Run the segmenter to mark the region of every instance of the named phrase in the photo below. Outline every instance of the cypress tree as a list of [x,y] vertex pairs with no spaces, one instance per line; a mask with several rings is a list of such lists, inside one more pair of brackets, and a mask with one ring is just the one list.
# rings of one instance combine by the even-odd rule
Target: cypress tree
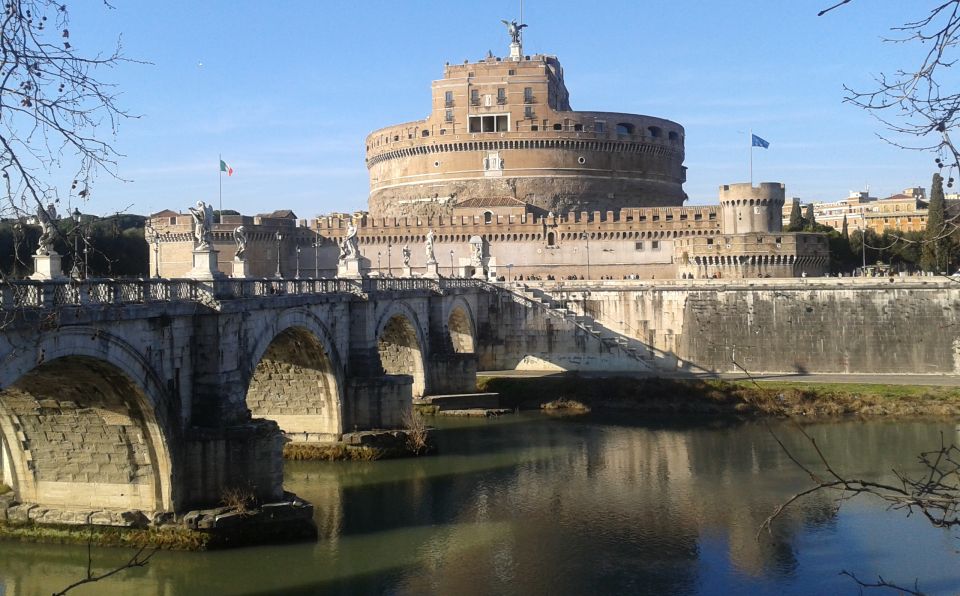
[[849,242],[849,238],[848,225],[847,216],[848,215],[844,214],[841,233],[843,238]]
[[803,226],[803,221],[800,209],[799,201],[794,201],[791,211],[789,223],[787,231],[790,232],[794,232],[802,230]]
[[928,209],[926,229],[924,235],[921,259],[921,268],[925,271],[945,272],[947,267],[949,255],[949,235],[945,227],[943,181],[940,173],[934,173],[932,182],[930,199]]
[[804,220],[805,227],[812,229],[815,227],[815,218],[814,207],[812,203],[807,205],[806,212]]

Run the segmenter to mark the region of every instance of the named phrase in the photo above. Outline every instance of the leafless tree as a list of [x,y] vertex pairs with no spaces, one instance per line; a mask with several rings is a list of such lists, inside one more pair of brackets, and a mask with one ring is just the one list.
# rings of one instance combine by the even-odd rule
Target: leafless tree
[[[932,151],[936,156],[936,164],[951,171],[960,167],[960,152],[951,135],[960,122],[960,89],[949,88],[948,82],[950,78],[946,73],[956,64],[958,43],[960,39],[960,0],[934,0],[930,8],[900,25],[891,28],[892,35],[884,40],[890,43],[928,48],[921,55],[919,63],[875,76],[876,87],[869,89],[855,89],[845,85],[845,101],[866,110],[878,118],[893,136],[881,135],[887,141],[899,147]],[[820,17],[854,1],[842,0],[818,12]],[[917,142],[901,142],[902,137],[915,138]],[[952,188],[953,178],[948,177],[947,186]],[[908,11],[916,3],[904,3]]]
[[[100,72],[125,62],[119,41],[109,53],[87,52],[77,48],[70,28],[68,6],[60,0],[4,0],[0,23],[0,168],[5,196],[0,208],[0,215],[7,217],[38,213],[48,204],[61,199],[55,180],[71,180],[69,194],[82,200],[89,196],[94,177],[101,169],[115,176],[117,152],[110,143],[120,121],[131,116],[118,106],[115,87],[96,78]],[[104,9],[114,8],[104,0]]]
[[136,551],[134,555],[125,563],[106,572],[99,574],[94,573],[92,567],[92,541],[88,541],[87,546],[87,560],[86,577],[73,583],[62,590],[53,594],[53,596],[63,596],[72,590],[80,586],[101,581],[126,570],[138,567],[145,567],[156,552],[156,550],[147,551],[146,547],[142,547]]
[[[890,510],[905,512],[908,516],[916,514],[923,515],[935,528],[960,528],[960,447],[945,443],[942,436],[940,448],[919,454],[918,459],[925,472],[914,478],[893,470],[896,481],[888,483],[850,477],[835,469],[824,455],[816,441],[801,426],[799,431],[814,449],[816,464],[803,462],[771,431],[781,449],[795,465],[805,472],[812,482],[810,486],[794,494],[778,506],[761,526],[760,531],[769,530],[776,519],[796,502],[815,493],[834,493],[838,509],[846,501],[859,496],[869,495],[885,502]],[[851,572],[844,570],[842,574],[848,576],[862,587],[896,589],[908,594],[922,594],[916,582],[909,588],[889,582],[882,577],[876,582],[865,582]]]

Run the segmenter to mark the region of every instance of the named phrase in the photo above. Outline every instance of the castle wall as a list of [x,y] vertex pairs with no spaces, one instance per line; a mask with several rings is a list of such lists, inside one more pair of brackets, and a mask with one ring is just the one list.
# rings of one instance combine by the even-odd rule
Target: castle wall
[[[563,296],[573,306],[597,320],[600,326],[649,349],[651,362],[669,370],[741,372],[740,366],[751,372],[813,373],[958,374],[960,364],[960,288],[950,282],[897,277],[888,279],[830,278],[779,280],[679,280],[654,284],[617,281],[582,283],[571,282],[534,284],[553,296]],[[485,369],[507,366],[515,356],[480,360]]]

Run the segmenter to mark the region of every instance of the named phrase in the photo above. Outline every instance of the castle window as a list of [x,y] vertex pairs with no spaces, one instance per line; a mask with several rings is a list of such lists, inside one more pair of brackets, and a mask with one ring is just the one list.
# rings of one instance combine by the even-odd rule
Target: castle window
[[658,240],[654,240],[652,241],[651,242],[651,249],[654,250],[660,250],[660,241]]
[[441,128],[440,131],[440,135],[445,135],[446,131],[446,129]]
[[633,124],[627,123],[616,123],[616,131],[618,135],[630,135],[634,134],[635,129]]
[[716,214],[717,213],[713,212],[708,214],[708,219],[712,221],[716,220]]
[[762,244],[763,242],[763,238],[762,236],[758,236],[757,239],[757,244]]
[[421,131],[421,136],[424,137],[428,137],[430,134],[429,130],[425,129]]
[[714,238],[707,238],[706,241],[707,245],[713,245],[714,243]]
[[595,132],[600,133],[604,133],[605,131],[605,124],[607,124],[603,121],[596,121],[595,124]]
[[679,135],[678,133],[674,131],[669,131],[668,136],[669,140],[674,141],[679,140]]
[[665,217],[666,221],[672,221],[673,219],[673,214],[669,214],[668,212]]
[[662,129],[659,129],[661,128],[654,126],[650,126],[652,127],[648,127],[648,131],[651,137],[656,138],[658,138],[662,136]]
[[533,119],[535,116],[535,114],[532,106],[526,106],[525,108],[524,117],[528,119]]
[[535,131],[534,132],[539,130],[539,128],[537,124],[532,124],[531,127],[531,131]]
[[453,111],[452,109],[447,109],[445,112],[445,121],[448,122],[453,122],[454,118]]
[[453,91],[446,91],[445,94],[445,107],[453,107],[454,104]]
[[399,135],[395,135],[393,138],[394,143],[395,142],[399,141]]
[[563,128],[562,124],[558,123],[556,123],[553,125],[553,129],[557,131],[559,131],[563,129]]
[[680,216],[680,220],[683,221],[688,219],[688,215],[685,213],[681,213]]
[[574,131],[579,132],[583,131],[583,125],[578,123],[576,124],[574,124]]
[[644,250],[644,242],[642,241],[639,241],[635,242],[635,250]]
[[495,115],[473,116],[469,116],[469,132],[474,133],[505,132],[509,132],[509,116],[505,114],[500,115]]
[[533,89],[532,87],[524,87],[524,103],[534,103]]
[[470,101],[471,105],[476,106],[480,105],[479,93],[479,89],[471,89],[470,94]]
[[508,71],[508,76],[512,76],[515,75],[515,70],[511,69],[509,70]]
[[489,211],[485,211],[483,214],[483,223],[488,224],[492,223],[493,217],[493,213]]
[[547,245],[550,246],[556,246],[556,241],[555,233],[551,231],[547,235]]
[[497,104],[506,104],[506,88],[497,88]]
[[702,219],[702,214],[700,213],[695,213],[694,216],[694,220],[697,221],[701,221]]
[[652,221],[659,221],[660,219],[659,215],[653,215],[652,217]]

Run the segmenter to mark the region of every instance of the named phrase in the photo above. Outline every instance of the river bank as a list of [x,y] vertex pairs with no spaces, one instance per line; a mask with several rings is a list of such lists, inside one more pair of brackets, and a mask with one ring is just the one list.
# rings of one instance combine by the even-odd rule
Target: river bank
[[550,409],[559,403],[596,410],[628,410],[664,416],[732,417],[741,418],[771,417],[818,418],[851,416],[870,417],[960,417],[960,387],[854,383],[764,382],[694,379],[684,379],[568,376],[524,378],[487,377],[480,375],[478,379],[478,390],[500,393],[501,407],[516,409]]

